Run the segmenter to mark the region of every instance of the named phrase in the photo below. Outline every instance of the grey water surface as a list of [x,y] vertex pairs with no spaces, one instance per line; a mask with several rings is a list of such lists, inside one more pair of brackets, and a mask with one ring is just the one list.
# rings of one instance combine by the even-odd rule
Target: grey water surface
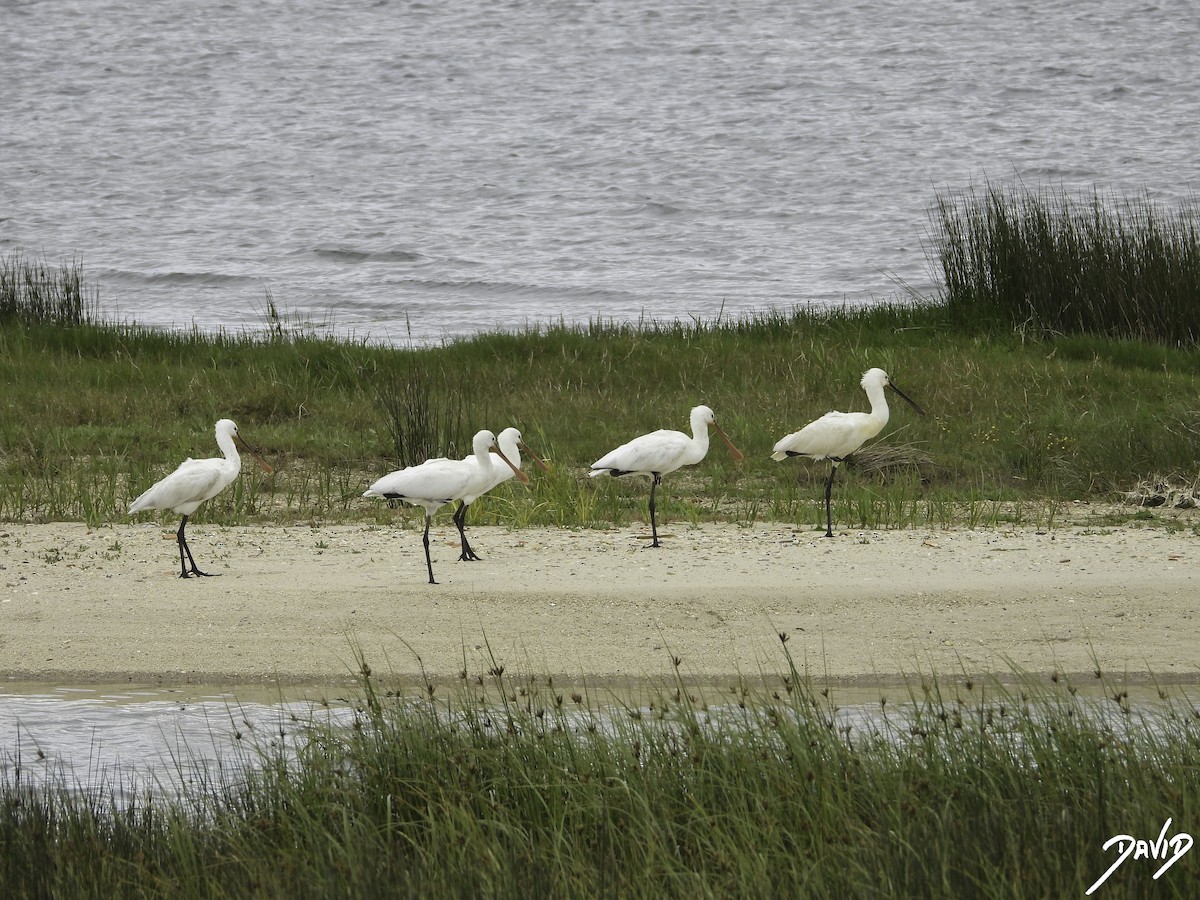
[[865,2],[662,0],[369,0],[362,2],[175,0],[0,0],[0,253],[81,262],[107,317],[159,327],[261,327],[268,294],[281,309],[343,333],[398,344],[560,321],[717,318],[810,304],[855,304],[934,293],[938,277],[929,253],[930,211],[937,198],[990,183],[1150,198],[1171,208],[1190,203],[1200,114],[1200,10],[1195,2],[888,0]]
[[356,711],[351,697],[326,697],[318,691],[276,691],[247,687],[188,686],[175,688],[149,685],[108,686],[23,684],[0,687],[0,784],[9,786],[103,795],[128,804],[152,795],[170,797],[196,795],[237,784],[267,759],[290,758],[313,725],[350,724]]

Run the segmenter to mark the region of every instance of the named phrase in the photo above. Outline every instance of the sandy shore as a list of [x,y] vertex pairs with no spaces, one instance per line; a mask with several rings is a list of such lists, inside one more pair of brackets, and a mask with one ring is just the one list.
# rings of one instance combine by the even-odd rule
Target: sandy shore
[[173,532],[155,524],[91,528],[78,524],[0,526],[0,675],[12,683],[333,683],[350,678],[357,647],[377,673],[395,676],[485,674],[497,660],[509,670],[574,678],[639,679],[670,674],[673,654],[686,674],[700,679],[784,672],[780,632],[795,660],[821,678],[869,681],[916,673],[1008,673],[1013,665],[1039,672],[1091,673],[1097,663],[1113,675],[1151,672],[1165,680],[1195,680],[1199,658],[1200,540],[1188,529],[1144,528],[843,533],[831,540],[782,525],[674,525],[664,530],[662,549],[649,551],[638,529],[588,530],[473,528],[469,534],[482,562],[457,562],[457,537],[449,523],[433,532],[436,586],[427,585],[419,535],[409,520],[396,527],[190,527],[189,538],[200,565],[222,577],[180,580]]

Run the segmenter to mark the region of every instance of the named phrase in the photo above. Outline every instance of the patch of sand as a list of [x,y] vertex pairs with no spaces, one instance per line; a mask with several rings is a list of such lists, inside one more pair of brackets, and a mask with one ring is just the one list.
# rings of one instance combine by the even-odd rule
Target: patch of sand
[[356,671],[355,648],[379,675],[447,678],[488,672],[496,662],[528,674],[631,681],[670,675],[674,655],[683,674],[699,680],[786,672],[781,633],[794,660],[819,679],[876,681],[922,672],[954,675],[1011,672],[1013,665],[1034,672],[1145,674],[1168,680],[1195,680],[1200,647],[1196,618],[1200,587],[1200,539],[1189,531],[1154,528],[844,532],[832,539],[784,525],[671,525],[654,551],[635,527],[606,530],[472,528],[468,534],[482,561],[458,562],[457,534],[449,523],[432,531],[436,586],[427,583],[419,533],[407,519],[394,527],[189,527],[190,543],[200,566],[222,577],[179,579],[174,531],[155,524],[91,528],[80,524],[0,525],[0,675],[11,681],[74,683],[335,683]]

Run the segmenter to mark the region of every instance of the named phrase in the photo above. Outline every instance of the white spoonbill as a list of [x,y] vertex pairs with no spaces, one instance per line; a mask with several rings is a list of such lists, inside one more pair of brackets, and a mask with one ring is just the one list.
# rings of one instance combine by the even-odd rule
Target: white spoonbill
[[693,433],[691,437],[679,431],[659,430],[636,438],[611,451],[592,465],[590,475],[594,477],[605,474],[616,477],[633,474],[646,475],[652,477],[649,504],[652,529],[652,547],[661,547],[657,535],[655,512],[655,489],[661,482],[663,476],[683,466],[696,464],[703,460],[709,448],[709,426],[716,430],[728,446],[735,459],[740,460],[745,457],[717,424],[712,409],[703,405],[692,408],[690,419]]
[[[454,521],[459,531],[461,543],[460,561],[472,561],[480,559],[468,542],[465,533],[465,522],[468,508],[478,497],[510,479],[514,476],[514,470],[504,465],[498,454],[489,454],[492,459],[492,476],[489,482],[484,485],[474,494],[460,498],[459,505],[454,515]],[[549,467],[524,442],[520,431],[514,427],[508,427],[498,434],[497,439],[498,449],[516,469],[520,469],[522,462],[520,456],[522,448],[537,466],[544,471],[549,471]],[[466,460],[473,463],[476,457],[472,456]]]
[[879,434],[889,421],[889,411],[884,388],[890,389],[907,402],[921,415],[925,415],[924,410],[895,386],[886,372],[879,368],[872,368],[863,375],[860,383],[870,400],[871,413],[831,411],[797,431],[781,439],[774,445],[772,459],[781,460],[794,456],[802,456],[814,459],[830,459],[832,464],[825,488],[825,500],[827,515],[827,537],[833,537],[831,522],[831,488],[837,468],[844,459],[857,450],[868,440]]
[[221,419],[215,425],[216,442],[224,458],[187,459],[173,472],[156,483],[135,500],[129,508],[130,515],[145,510],[171,510],[183,516],[176,536],[180,554],[182,578],[211,575],[198,569],[186,540],[185,530],[189,517],[205,501],[215,496],[237,478],[241,468],[241,460],[236,446],[240,443],[268,474],[272,468],[240,439],[236,424],[228,419]]
[[481,486],[489,482],[494,472],[490,450],[495,448],[500,461],[507,464],[521,481],[527,481],[528,477],[513,465],[497,447],[495,434],[483,429],[473,437],[474,456],[465,460],[442,458],[428,460],[423,463],[392,472],[376,481],[362,496],[395,499],[426,509],[423,541],[430,584],[437,584],[433,575],[429,546],[429,529],[434,512],[443,505],[468,496],[475,497]]

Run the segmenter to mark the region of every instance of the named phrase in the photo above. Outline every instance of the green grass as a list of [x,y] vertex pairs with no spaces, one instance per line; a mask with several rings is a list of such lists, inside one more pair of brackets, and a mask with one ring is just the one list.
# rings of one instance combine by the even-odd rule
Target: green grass
[[737,465],[718,442],[702,464],[668,477],[662,492],[663,519],[787,520],[817,527],[825,464],[767,459],[774,441],[828,410],[866,408],[858,380],[865,368],[882,365],[930,414],[921,419],[900,404],[885,432],[840,475],[835,496],[840,527],[906,527],[945,520],[948,510],[1072,498],[1110,498],[1151,476],[1193,477],[1200,417],[1200,351],[1086,336],[1031,340],[1002,329],[967,330],[937,305],[823,313],[768,314],[726,324],[562,327],[494,334],[415,351],[311,337],[156,332],[106,324],[0,323],[0,521],[122,521],[129,500],[187,456],[214,456],[213,422],[227,415],[278,470],[271,478],[249,466],[239,485],[202,507],[195,518],[226,523],[372,520],[381,510],[358,497],[375,476],[428,455],[466,455],[473,431],[516,424],[554,470],[525,487],[510,484],[473,506],[472,521],[599,526],[645,518],[645,483],[586,478],[587,465],[628,438],[662,427],[686,429],[690,407],[706,402],[748,459]]
[[82,265],[77,259],[54,268],[45,262],[32,262],[19,254],[12,254],[5,258],[0,258],[0,322],[46,322],[58,324],[79,324],[93,320],[98,300],[98,291],[87,286],[84,279]]
[[[788,658],[782,673],[703,690],[681,676],[635,701],[504,670],[463,676],[457,687],[426,683],[417,691],[392,692],[364,664],[353,727],[314,723],[299,735],[295,759],[263,737],[259,770],[248,777],[205,783],[174,799],[119,803],[111,790],[22,789],[12,773],[0,791],[0,879],[12,896],[239,897],[411,896],[416,897],[1014,897],[1079,896],[1117,857],[1101,848],[1116,833],[1154,840],[1169,817],[1185,833],[1200,813],[1200,713],[1182,690],[1162,688],[1140,699],[1100,672],[1091,686],[1010,673],[1006,681],[923,680],[876,696],[877,715],[853,728],[838,716],[837,689],[818,689]],[[1188,853],[1157,882],[1151,878],[1160,863],[1131,859],[1106,884],[1099,896],[1191,897],[1200,859]]]

